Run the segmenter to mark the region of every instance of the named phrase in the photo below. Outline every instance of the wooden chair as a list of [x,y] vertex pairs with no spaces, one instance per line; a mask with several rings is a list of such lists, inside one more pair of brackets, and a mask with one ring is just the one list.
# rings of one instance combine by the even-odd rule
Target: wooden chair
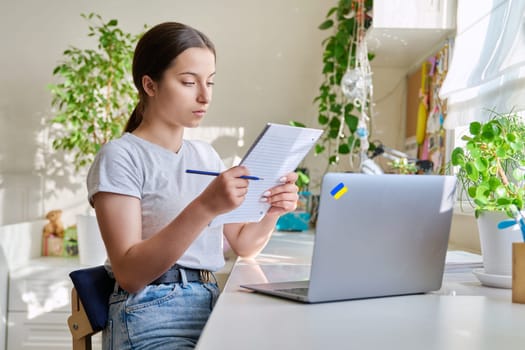
[[70,278],[72,279],[74,287],[71,296],[71,314],[68,320],[68,324],[72,337],[73,350],[92,350],[92,344],[91,337],[95,334],[104,329],[108,318],[109,298],[114,288],[115,281],[107,273],[103,265],[70,272]]
[[72,350],[91,350],[92,348],[91,336],[97,333],[98,331],[93,330],[88,318],[86,312],[75,288],[72,288],[71,301],[72,312],[68,319],[68,324],[72,337]]

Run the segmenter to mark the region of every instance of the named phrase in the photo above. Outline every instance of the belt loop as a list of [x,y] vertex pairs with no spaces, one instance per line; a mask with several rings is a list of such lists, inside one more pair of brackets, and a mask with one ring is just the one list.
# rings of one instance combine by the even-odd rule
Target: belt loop
[[179,270],[181,277],[182,283],[182,287],[185,288],[187,286],[188,282],[186,273],[185,269],[181,268],[179,268]]
[[[199,270],[200,280],[201,282],[206,283],[212,283],[214,279],[216,284],[217,282],[217,281],[214,274],[210,271],[206,270]],[[212,279],[213,277],[213,280]]]
[[115,280],[113,293],[115,294],[119,294],[118,293],[120,289],[120,287],[117,281]]

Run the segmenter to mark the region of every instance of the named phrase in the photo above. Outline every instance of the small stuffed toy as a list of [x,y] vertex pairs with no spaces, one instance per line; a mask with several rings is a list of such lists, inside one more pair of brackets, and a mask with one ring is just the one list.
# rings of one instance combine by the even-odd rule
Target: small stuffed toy
[[61,256],[63,253],[63,249],[64,227],[61,221],[62,210],[53,210],[47,213],[46,218],[50,221],[43,227],[42,246],[42,256]]
[[61,220],[62,210],[52,210],[47,213],[46,218],[50,221],[44,226],[43,233],[43,238],[47,238],[52,235],[59,238],[64,238],[64,227]]

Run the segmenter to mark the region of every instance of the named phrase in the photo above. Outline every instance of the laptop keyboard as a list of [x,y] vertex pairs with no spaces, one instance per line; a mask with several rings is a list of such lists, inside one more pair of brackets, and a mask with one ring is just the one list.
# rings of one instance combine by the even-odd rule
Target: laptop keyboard
[[276,289],[276,291],[294,294],[299,295],[307,296],[308,292],[308,288],[307,287],[303,287],[301,288],[292,288],[280,289]]

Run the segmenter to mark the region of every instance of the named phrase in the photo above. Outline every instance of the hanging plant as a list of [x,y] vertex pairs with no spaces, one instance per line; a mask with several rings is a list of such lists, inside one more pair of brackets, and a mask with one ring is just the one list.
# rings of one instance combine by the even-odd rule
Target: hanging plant
[[[370,108],[370,101],[365,99],[362,104],[356,103],[356,99],[349,99],[343,92],[341,85],[344,75],[352,68],[359,67],[359,46],[360,40],[364,40],[362,29],[367,30],[371,24],[371,18],[368,14],[373,4],[373,0],[339,0],[338,5],[329,10],[324,21],[319,26],[319,30],[332,30],[332,34],[323,41],[323,71],[324,80],[319,89],[319,95],[313,100],[318,106],[318,122],[325,131],[315,149],[315,154],[328,153],[328,166],[339,163],[340,155],[348,155],[358,150],[361,145],[360,136],[365,138],[369,135],[359,135],[358,131],[362,113]],[[373,54],[367,54],[366,60],[373,60]],[[298,126],[306,126],[303,124],[295,121],[291,124]]]

